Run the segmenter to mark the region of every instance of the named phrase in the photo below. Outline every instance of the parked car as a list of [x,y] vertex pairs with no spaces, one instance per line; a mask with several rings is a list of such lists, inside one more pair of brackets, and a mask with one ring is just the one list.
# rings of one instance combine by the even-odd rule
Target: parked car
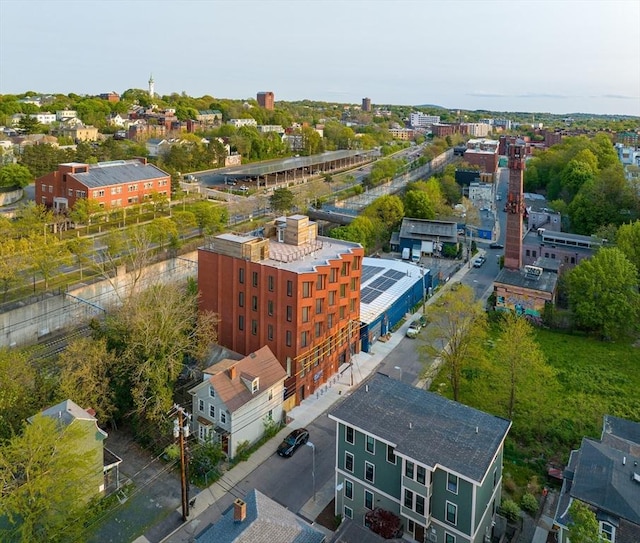
[[298,448],[308,442],[309,438],[309,431],[303,428],[301,428],[293,431],[287,436],[279,446],[277,450],[277,454],[283,457],[291,457]]
[[494,242],[489,245],[489,247],[492,249],[502,249],[505,247],[501,244],[496,242]]
[[483,265],[486,260],[486,258],[482,256],[479,256],[474,260],[473,265],[475,268],[479,268]]
[[406,332],[406,336],[410,338],[415,338],[418,334],[422,327],[419,320],[414,320],[409,326],[409,327]]

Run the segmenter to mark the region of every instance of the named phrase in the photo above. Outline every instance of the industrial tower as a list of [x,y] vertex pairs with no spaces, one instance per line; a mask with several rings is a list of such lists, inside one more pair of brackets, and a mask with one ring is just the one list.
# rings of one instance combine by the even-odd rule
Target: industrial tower
[[154,82],[152,74],[151,73],[148,83],[148,88],[149,96],[152,98],[154,98],[155,93],[154,88]]
[[511,270],[520,270],[522,266],[522,253],[523,219],[525,209],[523,191],[523,174],[525,167],[525,146],[524,141],[519,140],[508,146],[508,166],[509,170],[508,193],[506,206],[507,216],[506,234],[504,260],[504,268]]

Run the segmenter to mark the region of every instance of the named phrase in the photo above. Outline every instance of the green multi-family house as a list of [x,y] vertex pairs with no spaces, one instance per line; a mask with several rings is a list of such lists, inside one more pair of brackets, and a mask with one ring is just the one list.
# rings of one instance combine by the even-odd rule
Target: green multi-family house
[[389,511],[401,519],[405,537],[410,536],[419,542],[448,543],[482,543],[490,541],[496,512],[501,499],[502,465],[504,441],[511,425],[510,421],[488,414],[377,373],[367,380],[330,412],[329,417],[337,422],[335,513],[364,524],[367,512],[378,509]]

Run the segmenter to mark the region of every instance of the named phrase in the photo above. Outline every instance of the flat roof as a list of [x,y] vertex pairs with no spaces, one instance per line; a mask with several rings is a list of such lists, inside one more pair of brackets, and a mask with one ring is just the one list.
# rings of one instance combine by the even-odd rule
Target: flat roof
[[496,284],[500,283],[506,285],[551,293],[554,292],[557,283],[558,277],[556,272],[543,271],[539,278],[535,279],[528,277],[524,269],[520,270],[510,270],[504,267],[493,282]]

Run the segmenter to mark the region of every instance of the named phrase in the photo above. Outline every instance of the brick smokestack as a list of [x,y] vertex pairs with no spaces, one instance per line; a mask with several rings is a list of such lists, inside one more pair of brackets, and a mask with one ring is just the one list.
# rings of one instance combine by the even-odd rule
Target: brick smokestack
[[234,502],[234,522],[243,522],[246,518],[247,511],[246,510],[246,502],[238,498]]
[[522,246],[524,205],[523,186],[523,174],[525,166],[525,146],[523,141],[519,140],[508,145],[508,166],[509,170],[508,193],[506,205],[507,218],[504,259],[504,267],[511,270],[520,270],[522,266]]

